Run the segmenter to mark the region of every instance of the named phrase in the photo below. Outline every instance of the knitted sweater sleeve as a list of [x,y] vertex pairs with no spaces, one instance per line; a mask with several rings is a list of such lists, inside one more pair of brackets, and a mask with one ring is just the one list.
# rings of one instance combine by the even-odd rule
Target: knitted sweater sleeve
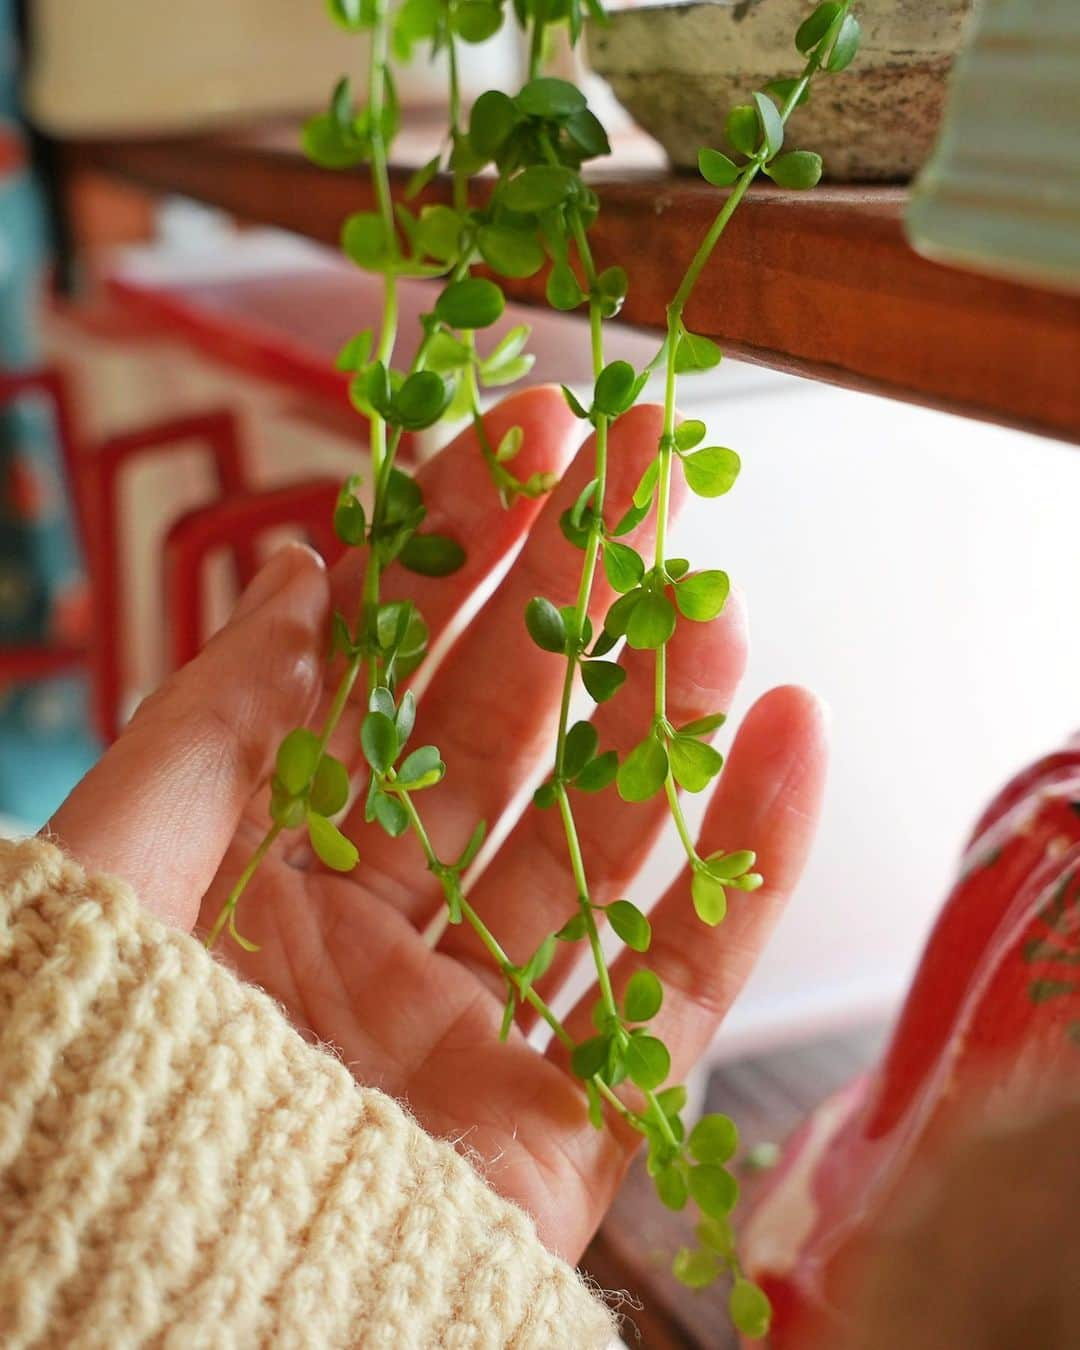
[[196,942],[149,917],[122,882],[84,872],[51,844],[0,841],[0,1341],[7,1350],[87,1350],[91,1347],[294,1347],[432,1350],[437,1347],[602,1350],[614,1335],[610,1317],[572,1269],[541,1246],[529,1217],[496,1195],[450,1145],[429,1137],[399,1105],[378,1091],[361,1087],[335,1057],[304,1042],[268,997],[234,977]]

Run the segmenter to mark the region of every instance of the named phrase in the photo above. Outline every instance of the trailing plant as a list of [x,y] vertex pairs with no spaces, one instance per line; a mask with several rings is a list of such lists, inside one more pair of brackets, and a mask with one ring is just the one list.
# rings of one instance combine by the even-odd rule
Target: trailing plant
[[[305,829],[313,850],[329,869],[350,871],[359,851],[334,822],[350,795],[349,773],[327,747],[361,679],[368,710],[359,733],[367,773],[365,816],[392,836],[413,832],[445,896],[447,921],[471,925],[505,982],[504,1037],[526,1003],[566,1048],[593,1126],[602,1130],[609,1110],[643,1136],[658,1197],[674,1210],[697,1205],[699,1245],[675,1256],[674,1273],[693,1288],[731,1272],[730,1316],[745,1336],[765,1335],[771,1315],[767,1298],[740,1270],[729,1218],[739,1191],[729,1164],[739,1143],[735,1124],[723,1114],[707,1115],[688,1131],[682,1120],[687,1092],[669,1083],[669,1051],[652,1027],[665,995],[657,976],[640,968],[617,1002],[600,941],[603,922],[634,952],[649,951],[649,917],[625,898],[599,905],[575,823],[575,794],[613,789],[628,803],[664,794],[692,873],[690,903],[707,926],[723,921],[729,891],[751,892],[763,884],[750,848],[701,856],[684,816],[679,792],[701,793],[720,773],[724,758],[709,742],[723,711],[677,727],[668,717],[666,652],[678,623],[714,621],[728,599],[728,576],[667,555],[673,473],[700,497],[721,497],[733,487],[741,465],[736,451],[710,442],[704,422],[676,420],[677,379],[718,366],[720,347],[687,327],[683,316],[693,288],[752,182],[762,173],[786,189],[812,188],[822,175],[819,155],[784,148],[786,125],[819,74],[841,72],[856,55],[860,31],[849,0],[828,0],[813,10],[794,36],[802,71],[773,82],[727,116],[728,150],[701,149],[701,177],[726,193],[669,306],[664,341],[644,370],[604,358],[604,323],[618,315],[631,281],[621,265],[597,269],[588,238],[600,205],[581,168],[610,150],[607,134],[578,87],[542,73],[550,33],[563,26],[576,44],[585,21],[606,22],[598,0],[513,0],[514,17],[530,34],[530,78],[514,98],[493,89],[463,108],[458,65],[460,44],[483,43],[504,24],[504,0],[406,0],[391,13],[388,0],[326,0],[338,25],[370,38],[365,96],[357,107],[348,77],[338,81],[327,108],[303,130],[307,156],[326,169],[370,172],[376,209],[352,214],[342,228],[342,248],[356,265],[383,278],[382,323],[351,338],[338,357],[356,408],[370,423],[371,514],[359,500],[359,474],[342,485],[333,523],[343,544],[367,551],[361,610],[333,617],[331,656],[343,662],[340,680],[322,728],[293,730],[278,748],[266,832],[207,937],[212,946],[224,932],[250,950],[235,921],[245,887],[280,834]],[[415,603],[382,600],[382,575],[392,563],[428,576],[449,575],[465,561],[461,543],[426,530],[422,488],[396,462],[403,434],[469,418],[496,489],[505,501],[544,494],[555,485],[550,474],[519,479],[513,469],[524,435],[516,426],[491,445],[481,415],[481,390],[520,380],[531,369],[527,327],[516,327],[493,345],[482,336],[502,317],[506,297],[494,277],[527,278],[546,269],[546,299],[557,311],[587,311],[592,353],[592,394],[585,403],[564,388],[571,411],[594,429],[595,472],[560,523],[568,544],[583,553],[576,601],[567,607],[536,595],[522,617],[530,638],[565,667],[550,775],[534,795],[535,808],[558,811],[578,897],[576,913],[522,964],[514,964],[471,904],[464,878],[486,835],[481,821],[458,858],[440,858],[423,823],[422,794],[440,784],[446,769],[437,746],[410,744],[417,705],[405,683],[424,657],[429,635]],[[445,55],[449,81],[447,133],[441,151],[413,176],[401,202],[390,196],[389,153],[400,119],[392,68],[421,49]],[[600,747],[592,722],[569,720],[578,680],[596,704],[617,697],[626,673],[611,657],[620,643],[655,654],[655,707],[636,747],[623,759]],[[653,458],[621,519],[610,521],[607,512],[608,430],[637,400],[652,373],[664,373],[663,430]],[[577,1043],[536,989],[561,945],[583,942],[591,950],[599,993],[592,1037]],[[398,358],[398,288],[401,277],[439,279],[410,361]],[[617,596],[596,632],[588,614],[600,566]],[[450,202],[411,204],[444,171],[451,177]],[[626,538],[651,517],[655,541],[652,557],[644,559]],[[470,180],[482,170],[495,170],[482,201],[475,200]],[[624,1082],[636,1089],[629,1104],[617,1090]]]

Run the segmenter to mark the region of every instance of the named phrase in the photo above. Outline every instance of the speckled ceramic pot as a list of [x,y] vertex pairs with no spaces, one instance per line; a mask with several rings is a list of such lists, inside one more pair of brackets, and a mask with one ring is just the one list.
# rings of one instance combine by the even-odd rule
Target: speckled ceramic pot
[[[725,146],[723,131],[727,111],[775,78],[796,74],[800,60],[792,42],[795,30],[812,9],[805,0],[710,0],[699,2],[632,8],[613,13],[609,27],[592,26],[588,35],[589,63],[605,78],[637,122],[660,141],[677,167],[695,167],[700,145]],[[942,114],[948,73],[963,39],[965,20],[974,0],[873,0],[858,7],[864,38],[855,64],[839,76],[818,79],[809,103],[793,119],[790,144],[818,150],[825,159],[825,176],[835,181],[901,181],[913,176],[929,154]]]

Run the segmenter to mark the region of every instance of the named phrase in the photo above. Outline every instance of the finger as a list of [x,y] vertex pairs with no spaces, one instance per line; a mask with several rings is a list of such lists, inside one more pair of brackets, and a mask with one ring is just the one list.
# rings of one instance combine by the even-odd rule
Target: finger
[[[476,431],[470,426],[416,472],[428,513],[421,530],[446,535],[462,544],[466,554],[464,565],[449,577],[428,577],[391,565],[382,581],[383,602],[412,599],[426,620],[433,644],[478,587],[522,539],[543,505],[542,499],[519,496],[509,508],[503,507],[480,449]],[[522,428],[522,448],[509,466],[521,482],[535,473],[561,474],[577,448],[579,424],[556,387],[542,386],[510,396],[483,417],[488,442],[495,447],[512,427]],[[334,607],[353,622],[361,606],[367,550],[350,550],[331,572],[331,590]]]
[[253,580],[229,622],[196,657],[142,704],[120,738],[66,800],[46,828],[82,863],[127,878],[149,908],[167,921],[190,930],[202,896],[212,880],[252,794],[265,777],[282,736],[308,716],[319,689],[329,586],[323,564],[311,550],[294,544],[275,555]]
[[[412,742],[438,744],[447,767],[446,788],[425,795],[421,805],[426,827],[441,858],[456,858],[480,818],[492,825],[541,762],[552,754],[552,731],[565,673],[565,658],[537,648],[528,638],[523,621],[529,599],[541,594],[559,606],[575,601],[584,556],[563,537],[558,520],[594,475],[595,445],[591,438],[541,513],[510,573],[447,657],[423,698]],[[367,830],[363,854],[385,885],[379,892],[417,919],[427,917],[441,894],[414,841],[391,841],[371,827]],[[609,433],[608,518],[613,524],[629,505],[638,481],[653,456],[662,425],[661,409],[641,405],[618,420]],[[612,594],[601,571],[597,577],[591,609],[594,618],[603,612]],[[349,822],[359,836],[365,829],[359,808]],[[643,526],[638,546],[649,547],[651,526]]]
[[[516,963],[525,961],[549,933],[557,931],[577,909],[577,897],[563,822],[557,809],[541,810],[529,809],[474,888],[470,900]],[[713,623],[681,622],[668,647],[668,715],[676,726],[728,707],[745,667],[747,648],[746,612],[740,597],[732,595],[721,617]],[[643,803],[624,803],[613,788],[595,795],[570,789],[571,802],[593,903],[604,904],[622,895],[640,869],[669,815],[666,797],[661,793]],[[594,719],[601,750],[615,749],[622,760],[650,727],[654,711],[655,653],[625,650],[622,663],[629,673],[625,686],[613,699],[597,708]],[[440,947],[448,953],[476,961],[478,969],[490,969],[490,963],[470,929],[449,929]],[[566,965],[553,969],[545,988],[559,987]],[[564,946],[560,955],[572,961],[578,954],[576,948]]]
[[[710,929],[697,918],[691,901],[689,872],[684,869],[651,914],[653,936],[650,951],[641,955],[627,950],[612,969],[612,985],[618,999],[633,972],[644,967],[656,973],[664,987],[664,1003],[653,1027],[672,1053],[671,1081],[678,1081],[703,1053],[751,971],[800,876],[814,836],[823,793],[827,755],[827,714],[816,697],[797,687],[781,687],[764,696],[749,713],[735,741],[728,764],[705,818],[698,847],[703,857],[718,850],[754,849],[766,884],[754,893],[728,890],[728,913],[722,924]],[[591,1035],[591,1010],[597,994],[592,990],[580,1001],[566,1022],[575,1040]],[[556,1047],[551,1056],[561,1060],[562,1052]]]
[[[426,577],[393,564],[382,577],[382,601],[413,599],[428,625],[432,647],[492,572],[517,547],[542,506],[542,500],[520,497],[508,508],[502,505],[480,450],[475,430],[470,427],[419,469],[416,476],[429,510],[422,530],[450,536],[463,544],[467,556],[461,569],[446,578]],[[578,439],[578,423],[557,388],[542,386],[509,397],[484,417],[485,434],[495,447],[512,427],[521,427],[523,444],[511,467],[522,482],[535,473],[560,474],[573,455]],[[331,604],[353,627],[362,608],[362,593],[368,550],[351,548],[331,571]],[[352,771],[361,765],[358,728],[367,710],[367,685],[362,679],[356,683],[329,747]],[[321,726],[329,714],[345,670],[343,658],[325,663],[323,693],[311,717],[312,725]],[[253,798],[246,819],[247,833],[257,835],[266,825],[269,790]],[[207,904],[215,903],[229,878],[223,874]]]

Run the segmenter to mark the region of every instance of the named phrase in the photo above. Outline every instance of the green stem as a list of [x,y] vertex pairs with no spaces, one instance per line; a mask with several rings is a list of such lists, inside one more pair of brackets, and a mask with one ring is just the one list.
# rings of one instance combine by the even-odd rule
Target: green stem
[[618,1011],[606,962],[604,958],[594,914],[576,824],[564,783],[559,783],[556,794],[567,842],[571,865],[579,903],[586,925],[586,930],[596,969],[599,987],[605,1010],[611,1017],[618,1019]]
[[676,786],[673,778],[670,774],[665,782],[665,790],[671,815],[687,858],[692,864],[698,860],[697,849],[684,815]]
[[268,831],[252,855],[229,894],[204,943],[208,949],[214,946],[226,925],[235,913],[239,900],[251,879],[281,832],[283,827],[275,823]]
[[449,110],[451,125],[451,140],[455,151],[453,169],[453,198],[455,211],[463,215],[468,208],[468,178],[459,165],[458,145],[461,134],[461,103],[459,69],[456,45],[453,33],[448,31],[447,43],[449,72]]
[[546,24],[546,5],[545,0],[536,0],[534,19],[530,41],[529,64],[529,80],[535,79],[542,73],[544,54],[544,40]]
[[[396,793],[408,815],[411,827],[424,853],[429,870],[438,877],[445,891],[449,885],[457,888],[457,898],[463,918],[471,927],[505,978],[514,982],[521,994],[521,989],[516,970],[505,951],[472,906],[461,892],[459,880],[452,868],[439,859],[426,828],[409,791],[397,788]],[[566,1048],[574,1049],[574,1041],[560,1020],[542,997],[530,986],[522,996],[539,1014]]]
[[[768,159],[768,149],[764,141],[744,166],[739,177],[698,247],[667,310],[667,340],[665,346],[665,392],[662,435],[658,447],[658,491],[656,516],[654,565],[662,575],[666,548],[670,509],[670,490],[676,416],[677,375],[675,365],[685,307],[703,271],[735,212]],[[780,112],[781,122],[785,125],[820,65],[822,53],[828,50],[850,8],[851,0],[845,0],[827,35],[811,54],[800,77],[792,88]],[[666,718],[667,649],[665,644],[657,649],[655,661],[654,715],[658,723]],[[677,787],[669,770],[665,785],[666,795],[687,856],[694,862],[697,854],[678,801]]]

